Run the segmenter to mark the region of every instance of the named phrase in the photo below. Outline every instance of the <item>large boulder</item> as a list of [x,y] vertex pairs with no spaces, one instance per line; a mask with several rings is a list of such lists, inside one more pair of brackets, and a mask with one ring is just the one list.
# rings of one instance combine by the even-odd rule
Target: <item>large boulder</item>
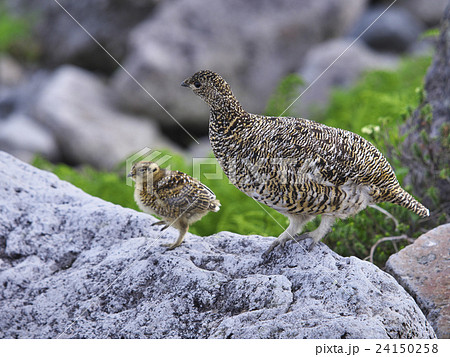
[[400,6],[405,7],[413,14],[424,23],[428,26],[438,26],[446,7],[448,4],[448,0],[429,0],[425,1],[421,0],[400,0],[396,2]]
[[178,234],[172,227],[162,233],[150,225],[156,220],[147,215],[94,198],[51,174],[32,167],[0,151],[0,338],[209,338],[435,338],[434,332],[415,302],[393,278],[373,265],[353,257],[343,258],[321,243],[310,253],[306,253],[305,244],[288,244],[287,249],[275,250],[265,262],[260,256],[273,239],[256,236],[245,236],[224,232],[208,237],[199,237],[188,234],[185,243],[174,251],[167,251],[159,243],[172,241]]
[[38,123],[28,116],[22,113],[14,113],[6,118],[6,120],[0,122],[0,150],[6,151],[23,160],[28,162],[32,161],[36,154],[41,155],[49,159],[56,159],[58,156],[58,147],[56,141],[50,133]]
[[361,38],[368,45],[376,50],[400,53],[408,51],[417,40],[419,36],[424,30],[423,24],[405,8],[399,7],[392,7],[385,12],[387,5],[370,7],[359,20],[351,32],[352,37],[358,36],[364,32]]
[[450,223],[438,227],[422,235],[412,244],[390,257],[386,264],[387,271],[393,275],[397,280],[415,299],[433,326],[438,338],[450,339],[450,268],[449,263],[450,241]]
[[[246,109],[253,112],[262,112],[267,100],[281,78],[301,66],[304,55],[310,47],[324,40],[341,35],[347,31],[365,7],[367,0],[302,0],[260,1],[234,0],[230,1],[214,0],[188,0],[175,2],[165,2],[158,7],[153,16],[132,30],[129,42],[130,50],[124,63],[125,68],[180,122],[196,123],[205,129],[208,118],[208,109],[188,91],[179,88],[181,81],[201,69],[212,69],[225,77]],[[169,126],[176,125],[159,106],[147,100],[147,94],[135,84],[133,79],[119,68],[113,81],[114,86],[122,96],[124,104],[134,109],[148,113]]]
[[129,30],[152,13],[154,8],[161,0],[129,0],[125,1],[107,0],[96,1],[88,0],[59,0],[60,5],[55,1],[14,0],[4,0],[3,3],[10,12],[24,16],[31,19],[32,29],[34,39],[38,45],[43,62],[52,66],[68,63],[105,72],[110,72],[117,68],[117,64],[108,55],[83,29],[87,31],[117,59],[121,60],[125,54],[127,37]]
[[61,66],[49,79],[37,99],[33,113],[43,125],[49,129],[56,139],[63,157],[68,161],[74,163],[86,163],[101,168],[110,168],[124,160],[129,156],[146,147],[153,149],[164,148],[171,148],[176,151],[176,146],[163,138],[156,124],[145,118],[123,113],[115,104],[115,98],[111,90],[100,78],[89,72],[73,66]]

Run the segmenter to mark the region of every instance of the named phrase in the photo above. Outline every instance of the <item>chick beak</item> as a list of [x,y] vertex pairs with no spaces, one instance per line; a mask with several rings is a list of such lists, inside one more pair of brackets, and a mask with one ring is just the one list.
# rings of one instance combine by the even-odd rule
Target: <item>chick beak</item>
[[189,87],[189,84],[187,82],[188,79],[184,80],[181,84],[182,87]]
[[126,176],[129,177],[133,177],[133,173],[131,172]]

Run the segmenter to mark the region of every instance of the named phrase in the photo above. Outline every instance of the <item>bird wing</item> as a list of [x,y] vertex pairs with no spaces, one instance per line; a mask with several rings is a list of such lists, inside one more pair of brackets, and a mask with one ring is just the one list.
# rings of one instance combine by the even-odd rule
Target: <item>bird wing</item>
[[293,122],[293,143],[289,157],[301,158],[296,170],[308,174],[308,179],[319,184],[338,186],[351,182],[362,184],[370,184],[382,188],[396,181],[395,175],[392,168],[386,159],[375,146],[357,134],[341,129],[329,127],[322,124],[304,119],[298,119]]
[[176,171],[172,174],[167,176],[158,181],[156,190],[158,199],[169,206],[178,208],[180,214],[191,211],[194,209],[208,209],[211,200],[215,199],[214,193],[207,187],[197,180],[179,171]]

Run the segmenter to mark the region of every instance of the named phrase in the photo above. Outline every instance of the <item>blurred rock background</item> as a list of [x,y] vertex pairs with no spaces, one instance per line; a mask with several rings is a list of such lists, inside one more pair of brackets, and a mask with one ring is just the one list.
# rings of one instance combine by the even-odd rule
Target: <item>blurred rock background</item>
[[[205,105],[190,92],[178,87],[181,81],[200,69],[212,69],[222,74],[232,86],[236,95],[247,110],[260,113],[264,111],[267,101],[281,79],[291,73],[301,74],[307,85],[314,81],[391,2],[362,0],[267,0],[259,1],[237,0],[88,0],[68,1],[0,0],[0,149],[29,162],[37,153],[51,160],[75,165],[87,163],[99,168],[109,169],[144,147],[155,149],[164,148],[189,156],[207,153],[208,112]],[[363,71],[374,68],[393,68],[401,56],[423,53],[430,50],[431,44],[420,37],[423,31],[439,26],[447,0],[399,0],[295,103],[295,112],[308,118],[312,108],[326,106],[331,88],[351,86]],[[202,144],[203,149],[158,105],[155,99]],[[154,98],[150,97],[129,74],[133,76]],[[97,44],[83,29],[90,33]]]

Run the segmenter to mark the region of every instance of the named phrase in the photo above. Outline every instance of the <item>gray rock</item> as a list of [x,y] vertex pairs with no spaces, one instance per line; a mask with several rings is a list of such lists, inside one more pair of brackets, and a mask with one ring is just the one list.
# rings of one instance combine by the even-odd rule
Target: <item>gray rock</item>
[[146,147],[153,149],[160,148],[170,148],[177,152],[176,146],[163,138],[156,125],[146,118],[134,116],[120,112],[114,105],[114,97],[106,84],[93,74],[84,70],[71,66],[63,66],[58,69],[50,79],[37,98],[34,113],[41,123],[47,127],[55,137],[65,158],[74,163],[87,163],[99,168],[110,168],[136,152]]
[[14,114],[24,114],[31,117],[35,117],[32,113],[36,98],[49,79],[49,71],[40,69],[36,71],[25,71],[14,81],[9,84],[5,83],[0,83],[0,120],[5,119]]
[[445,9],[448,4],[448,0],[429,0],[425,1],[421,0],[400,0],[396,3],[400,6],[407,8],[415,17],[419,19],[428,26],[435,26],[439,25],[441,19],[444,13]]
[[155,218],[94,198],[51,174],[32,167],[4,153],[0,154],[0,338],[52,338],[56,337],[95,338],[392,338],[434,338],[435,334],[415,302],[393,278],[373,265],[353,257],[342,258],[321,243],[310,255],[305,252],[305,244],[288,244],[288,249],[275,251],[266,262],[262,261],[261,254],[269,245],[273,238],[240,235],[224,232],[208,237],[187,236],[182,246],[173,251],[166,251],[159,243],[173,241],[178,232],[172,227],[160,234],[151,224]]
[[391,256],[386,264],[387,271],[393,275],[397,280],[415,299],[431,323],[438,338],[446,339],[450,338],[450,268],[449,264],[450,240],[450,224],[446,224],[438,227],[421,236],[412,244],[403,249],[398,253]]
[[4,86],[15,86],[19,84],[23,80],[25,75],[25,71],[19,63],[12,58],[6,55],[0,55],[0,95]]
[[[181,81],[201,69],[212,69],[225,77],[246,109],[253,112],[262,112],[267,100],[282,77],[300,66],[304,55],[311,46],[321,41],[343,34],[353,23],[362,11],[367,0],[319,0],[312,2],[308,0],[255,1],[239,0],[228,1],[214,0],[188,0],[161,4],[154,15],[131,32],[129,44],[130,51],[123,66],[180,122],[207,123],[209,109],[187,91],[179,88]],[[168,126],[176,125],[158,105],[147,100],[147,96],[124,71],[118,69],[114,77],[113,85],[122,96],[124,104],[134,109],[148,113]]]
[[31,118],[24,114],[15,113],[7,118],[5,121],[0,122],[0,149],[10,153],[24,161],[30,162],[37,153],[49,159],[54,159],[58,158],[58,147],[56,142],[52,135],[47,130],[37,123]]
[[[352,40],[338,39],[325,42],[314,47],[306,54],[304,64],[299,72],[300,76],[305,80],[305,89],[316,80],[297,101],[293,111],[304,117],[309,117],[309,109],[313,106],[325,107],[328,102],[330,93],[333,88],[343,88],[351,86],[360,76],[363,72],[372,69],[389,69],[395,67],[398,62],[397,58],[393,56],[380,54],[373,51],[362,43],[358,41],[350,47]],[[339,57],[339,59],[330,67],[328,66]],[[316,81],[325,69],[327,71]]]
[[[41,60],[50,65],[55,66],[66,63],[70,63],[87,68],[108,72],[118,68],[116,64],[84,31],[55,1],[15,0],[2,1],[12,13],[19,14],[32,18],[34,40],[39,46]],[[116,58],[121,61],[126,49],[126,42],[128,31],[151,13],[160,0],[129,0],[125,1],[107,0],[94,1],[90,0],[59,0],[59,2],[75,20],[79,22],[84,28]]]
[[[404,8],[398,7],[391,7],[367,30],[361,38],[368,45],[376,50],[383,51],[400,53],[405,52],[417,41],[419,36],[424,30],[423,24]],[[369,27],[372,22],[386,9],[388,5],[384,6],[376,6],[368,9],[355,26],[350,33],[351,37],[356,37]]]

